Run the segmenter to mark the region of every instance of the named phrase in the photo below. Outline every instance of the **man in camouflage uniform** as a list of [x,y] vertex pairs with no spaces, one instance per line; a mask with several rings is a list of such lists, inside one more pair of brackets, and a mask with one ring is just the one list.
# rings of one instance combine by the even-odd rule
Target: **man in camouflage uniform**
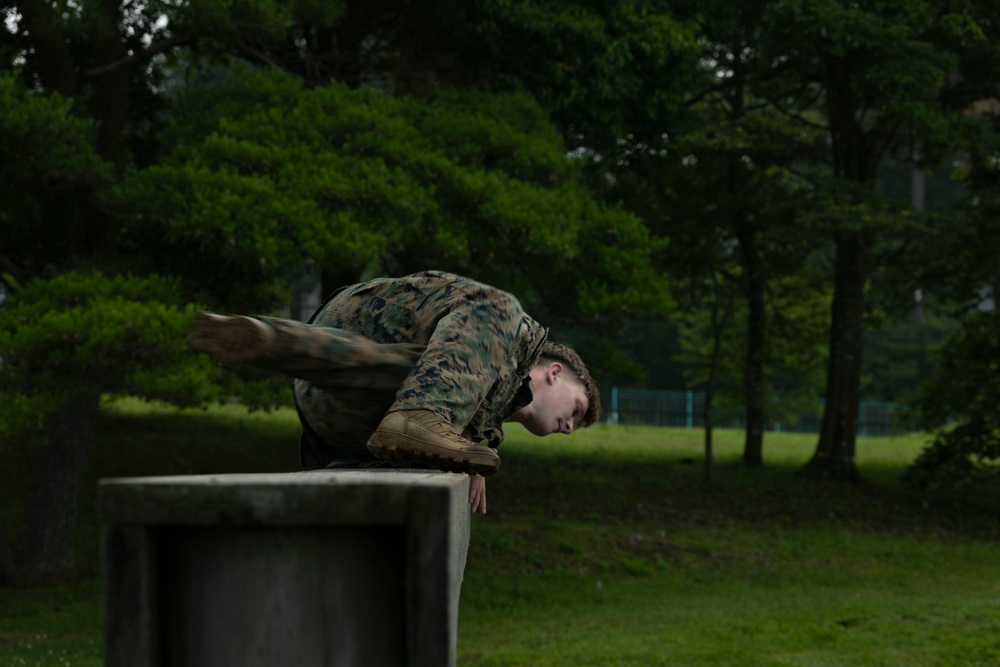
[[226,317],[202,312],[189,339],[195,349],[208,352],[224,363],[245,363],[294,376],[294,397],[304,429],[300,442],[303,468],[387,466],[428,467],[473,474],[473,510],[485,510],[485,487],[481,476],[495,473],[500,461],[495,449],[503,440],[502,422],[518,421],[536,435],[572,431],[576,426],[593,424],[599,416],[599,395],[585,366],[571,349],[547,341],[547,331],[525,313],[513,295],[455,274],[428,271],[397,279],[379,279],[341,289],[319,309],[309,324],[277,318]]

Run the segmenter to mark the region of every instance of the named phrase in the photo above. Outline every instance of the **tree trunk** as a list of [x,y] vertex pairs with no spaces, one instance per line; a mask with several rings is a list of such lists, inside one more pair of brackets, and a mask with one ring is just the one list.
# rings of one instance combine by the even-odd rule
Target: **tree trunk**
[[705,433],[704,437],[705,467],[704,471],[706,483],[710,486],[714,483],[714,454],[713,437],[712,404],[714,391],[710,383],[704,393],[703,417]]
[[77,570],[74,548],[79,499],[93,442],[99,399],[95,394],[67,402],[45,417],[42,442],[36,444],[29,454],[28,476],[24,497],[20,544],[15,551],[11,583],[27,586],[48,584],[72,578]]
[[[96,150],[103,159],[113,162],[118,156],[122,137],[130,109],[132,66],[122,66],[102,73],[93,82],[92,112],[97,124]],[[96,60],[101,65],[122,61],[130,55],[119,31],[122,9],[120,0],[102,0],[101,4],[106,22],[96,34],[94,44]]]
[[331,64],[332,77],[343,82],[351,88],[357,88],[364,84],[368,69],[365,62],[365,40],[371,39],[377,19],[384,10],[382,2],[370,2],[366,3],[349,3],[347,13],[340,18],[332,41],[333,49]]
[[713,415],[712,416],[715,385],[722,352],[724,333],[733,305],[733,295],[729,294],[724,305],[722,303],[723,295],[716,271],[712,268],[713,298],[711,312],[711,325],[713,340],[713,348],[710,363],[709,373],[704,393],[703,415],[705,434],[704,446],[705,450],[705,479],[707,484],[711,485],[714,481]]
[[[743,464],[750,467],[761,467],[765,415],[764,410],[764,388],[763,377],[765,326],[766,322],[764,298],[765,281],[758,243],[758,230],[741,203],[733,212],[732,227],[736,233],[746,277],[746,296],[748,308],[748,319],[746,343],[746,359],[744,371],[744,409],[746,414],[745,443],[743,455]],[[733,64],[734,82],[729,98],[730,106],[729,118],[735,125],[745,120],[746,112],[743,55],[745,47],[738,43]],[[743,150],[738,149],[730,153],[728,168],[728,187],[730,199],[735,202],[743,201],[742,193],[746,187],[745,169],[742,162]]]
[[23,20],[37,58],[37,69],[42,86],[50,92],[56,92],[67,98],[74,97],[78,89],[78,80],[68,42],[55,26],[52,9],[40,0],[18,0],[15,5]]
[[820,436],[816,451],[804,470],[808,474],[855,482],[859,480],[855,457],[863,346],[863,326],[864,292],[870,261],[870,240],[867,235],[856,232],[841,232],[836,239],[835,288],[832,307],[830,354],[827,377],[826,402]]
[[748,306],[747,351],[744,375],[746,423],[743,464],[750,467],[760,467],[763,463],[762,458],[763,436],[765,428],[764,386],[763,377],[766,318],[764,294],[765,287],[755,230],[740,236],[747,276],[746,293]]

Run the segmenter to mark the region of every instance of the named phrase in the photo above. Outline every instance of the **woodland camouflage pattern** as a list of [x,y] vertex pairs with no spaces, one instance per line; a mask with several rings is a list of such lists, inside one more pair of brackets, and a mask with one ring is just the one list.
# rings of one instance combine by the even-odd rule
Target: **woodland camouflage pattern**
[[[439,413],[461,433],[468,426],[475,440],[496,447],[503,441],[502,421],[531,400],[526,378],[538,359],[548,332],[525,313],[513,295],[455,274],[431,271],[396,279],[380,279],[344,288],[322,306],[309,325],[287,320],[262,318],[279,332],[270,356],[276,368],[295,377],[294,394],[305,428],[302,442],[304,467],[322,467],[332,458],[375,461],[364,445],[387,411],[425,409]],[[299,359],[294,366],[288,365],[291,358]]]

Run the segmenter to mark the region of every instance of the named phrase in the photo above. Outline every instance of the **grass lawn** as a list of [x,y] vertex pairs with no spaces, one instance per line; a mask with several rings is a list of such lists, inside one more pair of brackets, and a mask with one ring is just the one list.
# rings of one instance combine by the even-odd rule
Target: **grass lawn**
[[684,430],[598,427],[572,437],[534,440],[517,431],[508,443],[502,473],[490,482],[490,514],[474,521],[460,621],[460,664],[468,666],[531,665],[699,665],[1000,665],[1000,495],[995,491],[967,498],[926,498],[901,491],[897,479],[922,446],[921,438],[866,439],[860,442],[858,463],[868,483],[859,488],[832,486],[799,478],[795,473],[814,451],[815,436],[777,434],[766,437],[764,470],[748,471],[738,466],[742,443],[740,432],[718,432],[716,484],[706,488],[701,463],[702,434]]
[[[717,431],[715,484],[704,484],[701,431],[598,426],[570,437],[533,438],[518,427],[510,427],[500,474],[488,481],[489,514],[475,517],[461,605],[459,663],[463,666],[650,665],[1000,665],[1000,493],[995,489],[967,489],[962,495],[925,497],[902,491],[897,479],[922,446],[920,437],[862,439],[857,462],[867,483],[854,488],[814,482],[795,475],[814,450],[815,435],[767,434],[764,469],[747,471],[738,465],[742,433]],[[236,408],[180,413],[125,402],[106,410],[92,476],[290,470],[297,466],[297,421],[291,411],[249,415]],[[0,665],[100,665],[99,594],[93,496],[85,498],[80,543],[81,562],[90,576],[78,584],[33,591],[0,590]]]

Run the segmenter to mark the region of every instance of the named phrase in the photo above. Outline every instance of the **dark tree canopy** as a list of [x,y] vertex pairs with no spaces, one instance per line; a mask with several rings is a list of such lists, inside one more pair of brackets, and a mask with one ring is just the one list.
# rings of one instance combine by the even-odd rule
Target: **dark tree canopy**
[[[636,317],[662,317],[669,306],[665,283],[650,259],[661,246],[633,214],[598,201],[586,188],[580,162],[567,155],[567,127],[608,138],[626,120],[615,105],[653,83],[646,64],[664,69],[684,47],[684,32],[672,21],[643,22],[641,4],[602,8],[570,4],[527,13],[503,3],[294,3],[209,1],[202,4],[20,1],[6,8],[0,84],[0,134],[9,158],[0,168],[0,267],[6,300],[0,326],[3,383],[0,431],[26,460],[25,503],[47,494],[23,520],[23,549],[0,564],[10,577],[39,581],[72,571],[72,521],[55,522],[53,515],[72,516],[100,395],[126,393],[188,405],[233,392],[232,377],[184,351],[183,334],[196,308],[208,306],[228,311],[271,312],[287,303],[291,284],[304,270],[318,271],[329,288],[373,274],[436,268],[457,271],[505,287],[556,321],[613,330]],[[267,383],[255,382],[237,390],[254,404],[269,404],[274,396]],[[559,73],[560,87],[539,104],[531,89],[551,80],[541,72]],[[515,59],[544,29],[546,38],[530,60]],[[45,481],[51,477],[68,480],[57,493]],[[561,44],[548,38],[562,33],[578,37]]]
[[[244,383],[183,349],[182,336],[196,308],[277,312],[303,275],[320,275],[326,290],[368,276],[440,267],[508,288],[548,324],[578,332],[598,361],[631,375],[642,374],[613,344],[634,320],[661,324],[677,300],[684,312],[675,331],[722,405],[741,405],[748,415],[747,464],[759,465],[770,393],[816,403],[816,363],[826,361],[826,416],[813,467],[852,479],[866,326],[907,303],[916,287],[963,324],[942,366],[972,379],[973,347],[991,350],[987,315],[970,310],[983,296],[1000,294],[995,239],[1000,3],[920,0],[694,2],[442,0],[436,2],[211,0],[196,3],[16,0],[0,8],[0,141],[6,156],[0,167],[0,434],[29,470],[19,482],[39,513],[25,515],[23,549],[0,564],[9,576],[40,580],[72,571],[72,521],[75,496],[100,395],[125,393],[189,405],[236,393],[257,406],[274,402],[274,386],[259,378]],[[881,187],[887,170],[926,169],[952,164],[968,198],[961,210],[927,212]],[[991,447],[995,426],[985,414],[994,393],[949,385],[939,375],[932,385],[966,409],[953,437],[943,430],[933,458],[957,441]],[[828,320],[828,341],[817,344],[817,332]]]

